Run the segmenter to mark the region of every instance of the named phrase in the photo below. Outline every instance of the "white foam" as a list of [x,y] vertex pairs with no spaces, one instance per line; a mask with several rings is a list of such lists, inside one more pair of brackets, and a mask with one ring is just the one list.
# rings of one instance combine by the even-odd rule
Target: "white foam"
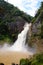
[[9,51],[13,51],[24,52],[28,52],[32,54],[34,51],[35,50],[29,47],[27,46],[29,45],[25,45],[27,33],[28,32],[31,25],[31,22],[30,24],[26,23],[24,26],[24,30],[18,35],[18,38],[15,42],[11,47],[9,45],[5,44],[2,49],[5,50]]

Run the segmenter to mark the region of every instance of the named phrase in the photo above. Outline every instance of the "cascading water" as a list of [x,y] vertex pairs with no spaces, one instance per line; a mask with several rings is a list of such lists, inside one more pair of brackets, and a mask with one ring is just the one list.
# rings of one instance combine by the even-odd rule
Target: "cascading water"
[[27,33],[28,32],[31,25],[31,22],[30,24],[26,23],[24,27],[24,29],[18,36],[18,38],[14,44],[10,47],[5,44],[3,48],[2,47],[3,50],[12,51],[24,52],[28,52],[32,54],[33,52],[34,54],[34,49],[29,47],[27,46],[29,45],[25,45]]
[[31,24],[26,23],[24,27],[24,29],[18,36],[18,38],[14,44],[14,45],[11,46],[13,47],[10,47],[10,50],[15,51],[27,51],[25,43],[26,41],[26,36],[28,31]]

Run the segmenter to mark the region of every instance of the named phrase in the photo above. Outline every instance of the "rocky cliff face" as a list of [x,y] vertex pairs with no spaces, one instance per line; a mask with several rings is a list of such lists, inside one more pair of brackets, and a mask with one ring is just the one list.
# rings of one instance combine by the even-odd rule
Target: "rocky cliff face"
[[6,23],[7,29],[8,27],[9,34],[12,38],[13,36],[13,40],[14,42],[17,38],[18,34],[22,31],[25,24],[26,23],[25,20],[17,18],[19,19],[15,21],[17,22],[14,22]]
[[43,15],[40,15],[36,20],[34,23],[33,22],[30,28],[30,32],[31,34],[29,38],[29,31],[28,34],[27,41],[29,46],[30,44],[30,47],[33,47],[35,45],[38,53],[39,52],[43,52],[43,38],[42,33],[43,29],[42,31],[42,25],[43,27],[42,22],[43,20],[41,16]]
[[29,15],[28,15],[22,11],[21,11],[16,7],[9,3],[3,0],[0,0],[0,40],[4,40],[2,39],[6,38],[6,35],[9,39],[10,37],[12,41],[13,39],[13,42],[16,40],[18,35],[23,29],[24,24],[27,22],[29,23],[32,19],[33,17]]

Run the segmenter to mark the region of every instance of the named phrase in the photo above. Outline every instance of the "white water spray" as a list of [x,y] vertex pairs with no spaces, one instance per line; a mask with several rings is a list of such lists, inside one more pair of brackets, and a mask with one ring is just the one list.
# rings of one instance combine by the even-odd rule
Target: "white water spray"
[[14,44],[13,46],[12,44],[12,48],[11,46],[10,50],[15,51],[27,51],[26,46],[25,44],[26,40],[27,33],[31,24],[26,23],[24,27],[24,29],[18,36],[18,38]]
[[2,48],[3,50],[12,51],[25,52],[27,52],[34,53],[34,49],[32,49],[29,47],[27,46],[29,45],[25,45],[27,33],[28,32],[31,25],[31,22],[30,24],[26,23],[24,27],[24,30],[18,35],[18,39],[16,41],[11,47],[7,47],[6,43],[5,46]]

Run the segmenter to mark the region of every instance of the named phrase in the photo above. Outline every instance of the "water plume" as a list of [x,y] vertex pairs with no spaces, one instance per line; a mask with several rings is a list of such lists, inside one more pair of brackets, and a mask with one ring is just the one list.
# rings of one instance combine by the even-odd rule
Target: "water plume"
[[31,22],[30,24],[26,23],[24,26],[24,30],[19,34],[18,33],[18,37],[14,44],[10,47],[9,45],[4,45],[4,47],[2,49],[9,51],[13,51],[22,52],[28,52],[32,54],[33,52],[34,54],[34,49],[27,46],[29,45],[25,44],[26,43],[26,39],[27,33],[28,32],[31,25]]

